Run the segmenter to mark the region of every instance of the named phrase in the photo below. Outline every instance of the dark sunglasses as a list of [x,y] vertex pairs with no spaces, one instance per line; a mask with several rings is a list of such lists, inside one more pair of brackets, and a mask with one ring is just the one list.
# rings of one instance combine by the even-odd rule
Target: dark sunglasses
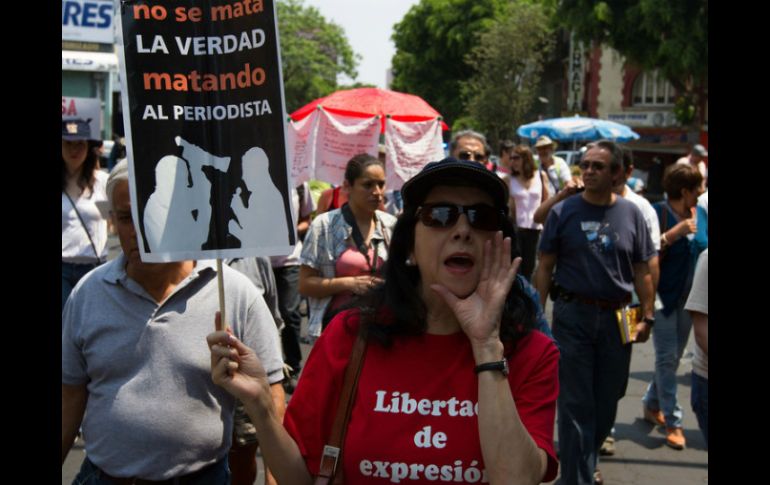
[[486,204],[477,204],[469,206],[464,206],[447,203],[436,203],[422,205],[417,209],[416,216],[426,227],[447,228],[454,226],[457,222],[461,214],[465,214],[471,227],[481,230],[488,231],[496,231],[501,229],[502,218],[505,216],[503,211]]
[[584,171],[591,168],[596,171],[600,171],[604,170],[607,166],[607,164],[602,162],[590,161],[581,161],[579,164],[579,168]]
[[486,159],[485,154],[481,153],[466,151],[462,151],[458,153],[459,160],[465,160],[482,161]]

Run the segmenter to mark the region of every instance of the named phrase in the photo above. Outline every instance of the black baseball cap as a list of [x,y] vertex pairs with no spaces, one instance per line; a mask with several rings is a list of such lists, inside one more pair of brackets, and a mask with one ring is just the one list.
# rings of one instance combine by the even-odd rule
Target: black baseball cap
[[91,139],[90,120],[76,119],[71,119],[67,120],[62,120],[62,139],[70,141],[89,140]]
[[492,198],[495,206],[504,210],[507,214],[509,193],[507,185],[496,173],[489,170],[482,164],[474,161],[460,160],[452,157],[448,157],[442,160],[428,163],[420,172],[404,183],[401,190],[405,208],[414,207],[422,203],[430,190],[437,185],[452,185],[477,187],[489,194]]

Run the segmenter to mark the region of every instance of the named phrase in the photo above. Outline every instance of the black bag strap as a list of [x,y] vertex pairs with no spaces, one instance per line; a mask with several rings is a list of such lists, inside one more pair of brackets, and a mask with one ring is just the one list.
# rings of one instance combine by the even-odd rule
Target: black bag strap
[[61,192],[66,196],[75,211],[77,216],[89,239],[89,241],[99,263],[102,262],[89,231],[73,200],[66,191]]
[[547,169],[548,168],[543,168],[541,164],[540,171],[544,172],[547,178],[554,187],[555,188],[555,192],[558,193],[561,189],[561,180],[560,180],[557,175],[556,181],[554,184],[554,180],[551,176]]
[[373,241],[374,245],[374,265],[370,260],[367,249],[368,249],[351,209],[350,208],[348,203],[345,203],[341,208],[342,215],[347,224],[351,226],[352,230],[352,235],[355,245],[358,250],[365,258],[371,274],[376,273],[377,255],[377,245],[378,241]]

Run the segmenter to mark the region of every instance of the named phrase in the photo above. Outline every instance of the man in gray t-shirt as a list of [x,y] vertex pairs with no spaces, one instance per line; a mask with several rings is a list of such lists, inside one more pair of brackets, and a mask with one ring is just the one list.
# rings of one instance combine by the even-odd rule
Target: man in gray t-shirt
[[[206,336],[214,330],[214,318],[219,306],[216,268],[209,262],[186,261],[156,264],[144,263],[139,257],[136,233],[131,214],[126,161],[117,164],[108,181],[107,190],[113,219],[124,254],[87,274],[74,289],[62,313],[62,464],[82,423],[87,456],[75,483],[87,483],[114,478],[137,478],[156,481],[184,477],[184,483],[229,484],[226,456],[231,443],[235,400],[212,382],[210,375],[210,353],[205,343]],[[228,267],[223,267],[228,325],[234,334],[254,348],[265,366],[273,393],[282,401],[282,363],[277,329],[263,298],[245,276]]]
[[559,289],[553,309],[553,335],[560,348],[558,422],[562,481],[567,485],[594,483],[599,448],[614,424],[618,401],[625,393],[630,363],[631,344],[622,344],[617,313],[631,301],[631,292],[636,289],[645,319],[639,326],[636,342],[646,342],[653,322],[653,291],[648,262],[656,253],[641,212],[636,206],[613,192],[614,183],[622,176],[622,149],[613,142],[602,140],[587,151],[581,162],[585,191],[557,203],[550,212],[541,236],[539,261],[534,281],[543,305],[554,280]]

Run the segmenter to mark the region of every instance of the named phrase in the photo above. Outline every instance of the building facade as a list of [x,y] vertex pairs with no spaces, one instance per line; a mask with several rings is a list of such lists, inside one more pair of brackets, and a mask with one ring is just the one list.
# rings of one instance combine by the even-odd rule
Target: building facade
[[112,0],[62,0],[62,97],[95,99],[99,101],[102,131],[97,137],[103,139],[112,139],[115,131],[122,135],[122,117],[120,113],[120,87],[118,77],[118,60],[115,51],[115,8]]
[[646,193],[652,201],[662,196],[662,174],[665,167],[687,154],[693,145],[699,143],[708,147],[708,96],[704,96],[698,130],[679,125],[674,114],[674,103],[677,93],[673,86],[656,71],[645,71],[629,63],[616,50],[603,46],[595,46],[587,54],[587,64],[585,69],[584,102],[588,116],[614,121],[630,126],[641,138],[625,145],[633,151],[635,164],[646,186]]

